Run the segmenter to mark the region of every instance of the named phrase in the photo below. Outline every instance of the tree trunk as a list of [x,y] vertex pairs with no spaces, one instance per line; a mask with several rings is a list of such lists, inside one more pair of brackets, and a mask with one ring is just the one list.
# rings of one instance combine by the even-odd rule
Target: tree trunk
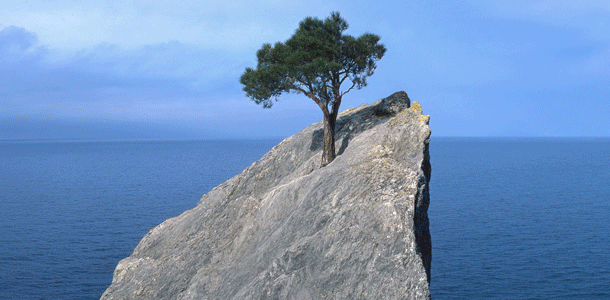
[[324,126],[323,149],[321,167],[323,167],[327,165],[334,160],[336,156],[335,149],[335,126],[337,114],[324,114]]

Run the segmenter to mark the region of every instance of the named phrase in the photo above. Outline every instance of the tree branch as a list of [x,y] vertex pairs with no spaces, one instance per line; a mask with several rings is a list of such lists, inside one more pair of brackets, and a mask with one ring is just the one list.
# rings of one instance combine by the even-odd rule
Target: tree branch
[[344,92],[340,94],[341,97],[350,91],[355,87],[356,83],[354,82],[352,82],[352,85],[349,89]]
[[298,87],[295,86],[294,89],[301,92],[310,98],[320,107],[324,114],[329,114],[327,106],[317,97],[315,95],[313,92],[313,89],[310,82],[308,86],[310,90],[308,91],[302,88]]
[[348,75],[350,70],[351,70],[351,67],[349,67],[345,70],[344,74],[346,75],[340,80],[339,84],[341,84],[339,85],[343,84],[343,82],[350,76]]

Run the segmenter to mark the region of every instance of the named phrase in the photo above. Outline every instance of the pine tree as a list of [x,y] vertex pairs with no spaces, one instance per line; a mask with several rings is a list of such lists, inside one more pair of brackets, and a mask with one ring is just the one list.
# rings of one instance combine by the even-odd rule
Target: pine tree
[[[324,139],[321,165],[324,166],[333,161],[336,155],[334,131],[339,108],[344,95],[353,89],[360,89],[367,85],[366,78],[371,76],[376,68],[376,61],[382,58],[386,50],[385,46],[378,43],[380,39],[377,35],[366,33],[357,38],[342,33],[349,27],[347,23],[338,12],[334,12],[324,21],[309,16],[301,22],[294,35],[284,43],[278,42],[274,46],[265,43],[257,53],[257,69],[247,68],[240,79],[246,93],[252,100],[266,108],[270,108],[282,93],[293,92],[303,94],[313,100],[322,110],[324,118]],[[347,88],[341,90],[341,86],[347,81]]]

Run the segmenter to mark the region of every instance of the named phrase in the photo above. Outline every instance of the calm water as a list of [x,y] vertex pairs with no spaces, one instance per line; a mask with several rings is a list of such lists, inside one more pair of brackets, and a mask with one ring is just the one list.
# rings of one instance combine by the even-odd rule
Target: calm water
[[[430,217],[433,242],[432,294],[435,299],[610,299],[610,140],[564,139],[452,139],[434,138],[431,144],[432,172]],[[194,141],[0,142],[0,299],[98,299],[111,281],[113,270],[119,260],[129,255],[146,232],[164,220],[195,206],[202,194],[239,172],[259,158],[280,140],[265,141]]]
[[128,142],[0,142],[0,299],[98,299],[112,280],[112,272],[120,259],[129,256],[144,234],[163,221],[195,206],[204,193],[238,173],[258,159],[280,140],[267,141],[150,141]]
[[433,254],[431,291],[434,299],[610,299],[610,139],[598,140],[576,139],[435,139],[431,144],[432,175],[430,216]]

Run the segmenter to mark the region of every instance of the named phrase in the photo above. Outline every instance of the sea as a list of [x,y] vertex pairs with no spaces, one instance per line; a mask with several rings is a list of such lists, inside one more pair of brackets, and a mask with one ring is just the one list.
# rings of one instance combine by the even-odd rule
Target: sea
[[[432,244],[431,299],[610,299],[610,138],[445,138],[432,136],[430,144],[432,171],[429,214]],[[0,299],[98,299],[111,282],[113,271],[119,261],[130,255],[142,237],[151,229],[165,220],[196,206],[201,196],[217,185],[238,174],[278,143],[280,139],[263,140],[54,140],[0,141]]]

